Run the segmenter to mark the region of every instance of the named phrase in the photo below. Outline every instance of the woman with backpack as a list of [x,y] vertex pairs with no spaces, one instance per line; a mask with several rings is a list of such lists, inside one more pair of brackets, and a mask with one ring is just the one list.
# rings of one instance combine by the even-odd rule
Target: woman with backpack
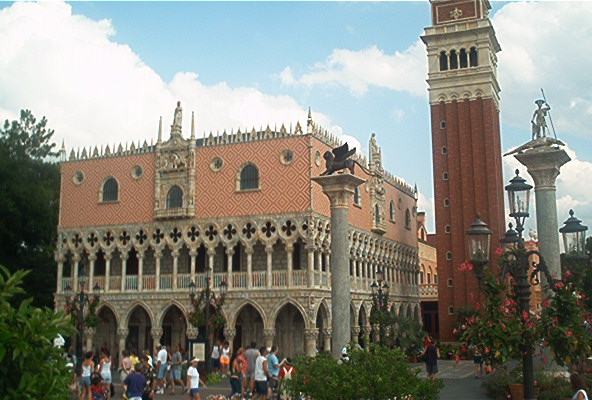
[[295,372],[295,368],[292,365],[292,359],[288,357],[283,362],[284,366],[281,369],[279,375],[279,388],[278,392],[281,393],[281,397],[287,400],[292,400],[285,389],[287,380],[291,380]]

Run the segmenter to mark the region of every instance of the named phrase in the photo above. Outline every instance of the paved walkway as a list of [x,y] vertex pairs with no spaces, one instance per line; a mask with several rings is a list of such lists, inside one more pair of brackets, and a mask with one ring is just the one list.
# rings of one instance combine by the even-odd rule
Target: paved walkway
[[[440,400],[485,400],[490,398],[485,395],[485,391],[481,384],[483,379],[474,379],[474,365],[472,361],[462,361],[457,365],[452,360],[440,360],[438,377],[444,380],[445,386],[440,395]],[[206,389],[202,388],[200,390],[201,396],[203,400],[210,394],[227,394],[231,391],[227,378],[222,383]],[[154,398],[158,400],[187,399],[187,395],[178,393],[174,395],[170,394],[158,395]],[[425,369],[425,365],[421,363],[410,364],[411,367],[417,367],[421,369],[420,377],[426,377]],[[121,390],[119,386],[115,400],[120,399]]]

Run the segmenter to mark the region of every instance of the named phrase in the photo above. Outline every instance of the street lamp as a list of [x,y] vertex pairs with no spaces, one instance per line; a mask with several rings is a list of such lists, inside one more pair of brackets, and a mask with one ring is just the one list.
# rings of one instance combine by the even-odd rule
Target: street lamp
[[[509,230],[504,234],[504,238],[500,240],[501,244],[512,250],[513,257],[508,258],[501,271],[501,276],[503,280],[509,273],[516,283],[516,291],[521,315],[528,315],[530,310],[530,286],[539,284],[538,273],[544,273],[550,283],[552,281],[542,255],[536,250],[525,251],[523,235],[525,221],[529,214],[529,202],[531,186],[524,179],[519,176],[520,171],[516,170],[516,175],[505,188],[508,193],[508,197],[510,209],[510,217],[514,218],[516,223],[516,231],[509,223]],[[491,231],[484,222],[478,218],[467,232],[469,246],[470,260],[474,265],[477,278],[480,282],[483,277],[483,268],[488,262],[489,244],[488,244]],[[535,399],[534,384],[533,347],[532,339],[525,335],[521,350],[522,354],[524,395],[524,399]],[[533,255],[537,255],[540,261],[537,265],[533,263],[534,271],[530,271],[531,264],[529,259]],[[479,283],[481,290],[485,289]]]
[[586,238],[586,232],[589,228],[581,224],[582,221],[575,217],[574,216],[574,211],[570,209],[569,213],[570,217],[564,222],[564,226],[558,230],[562,235],[565,253],[569,258],[585,258],[586,256],[585,252]]
[[[69,283],[64,290],[66,307],[72,312],[73,316],[76,320],[77,330],[76,350],[77,364],[77,371],[80,375],[80,369],[82,361],[82,342],[83,332],[90,309],[91,302],[93,299],[84,289],[86,283],[86,279],[83,266],[79,274],[79,292],[73,294]],[[93,287],[94,295],[94,301],[98,302],[99,300],[101,287],[97,284]]]
[[[205,354],[206,370],[208,374],[211,372],[211,367],[210,334],[211,316],[210,309],[211,301],[216,298],[210,287],[210,271],[207,267],[205,279],[206,287],[202,290],[205,290]],[[227,280],[222,280],[219,285],[221,299],[223,300],[227,294],[228,288]],[[192,280],[189,285],[190,289],[190,296],[192,304],[194,304],[196,284]]]
[[[388,301],[389,287],[388,283],[384,280],[385,276],[383,270],[379,267],[376,272],[376,281],[373,281],[370,286],[372,294],[371,294],[374,306],[376,307],[375,311],[380,315],[384,312],[388,312]],[[382,343],[385,331],[385,326],[379,322],[380,335],[380,342]],[[380,322],[383,318],[378,318]]]

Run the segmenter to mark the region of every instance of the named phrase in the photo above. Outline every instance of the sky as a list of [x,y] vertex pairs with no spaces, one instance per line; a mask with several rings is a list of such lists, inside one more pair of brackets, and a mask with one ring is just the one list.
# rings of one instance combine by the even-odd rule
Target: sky
[[[369,137],[375,131],[386,170],[419,188],[419,208],[428,212],[428,229],[433,232],[433,192],[426,50],[419,38],[431,21],[429,2],[365,2],[71,2],[47,1],[43,2],[0,2],[0,121],[17,119],[21,109],[30,109],[37,117],[46,116],[58,145],[64,140],[68,154],[74,148],[156,140],[159,116],[165,127],[171,125],[176,101],[181,100],[184,111],[184,132],[189,133],[190,112],[195,112],[197,135],[294,123],[305,124],[309,106],[315,121],[367,154]],[[530,140],[530,119],[544,88],[557,136],[565,142],[572,161],[563,167],[557,182],[558,218],[561,226],[571,207],[587,226],[592,224],[592,186],[586,182],[592,175],[592,52],[585,48],[592,40],[592,2],[560,1],[515,2],[492,2],[491,18],[502,50],[498,55],[498,76],[501,88],[501,115],[502,149],[503,153]],[[511,157],[504,157],[504,185],[511,178],[517,165],[532,184],[524,168]],[[533,217],[528,228],[536,229]]]

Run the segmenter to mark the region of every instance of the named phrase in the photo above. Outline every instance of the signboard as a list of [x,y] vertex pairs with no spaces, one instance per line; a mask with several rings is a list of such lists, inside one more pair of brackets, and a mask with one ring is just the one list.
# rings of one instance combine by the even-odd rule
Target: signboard
[[205,341],[201,340],[189,340],[189,361],[194,360],[192,359],[197,358],[200,362],[204,362],[206,357],[205,356],[206,352],[205,351]]

